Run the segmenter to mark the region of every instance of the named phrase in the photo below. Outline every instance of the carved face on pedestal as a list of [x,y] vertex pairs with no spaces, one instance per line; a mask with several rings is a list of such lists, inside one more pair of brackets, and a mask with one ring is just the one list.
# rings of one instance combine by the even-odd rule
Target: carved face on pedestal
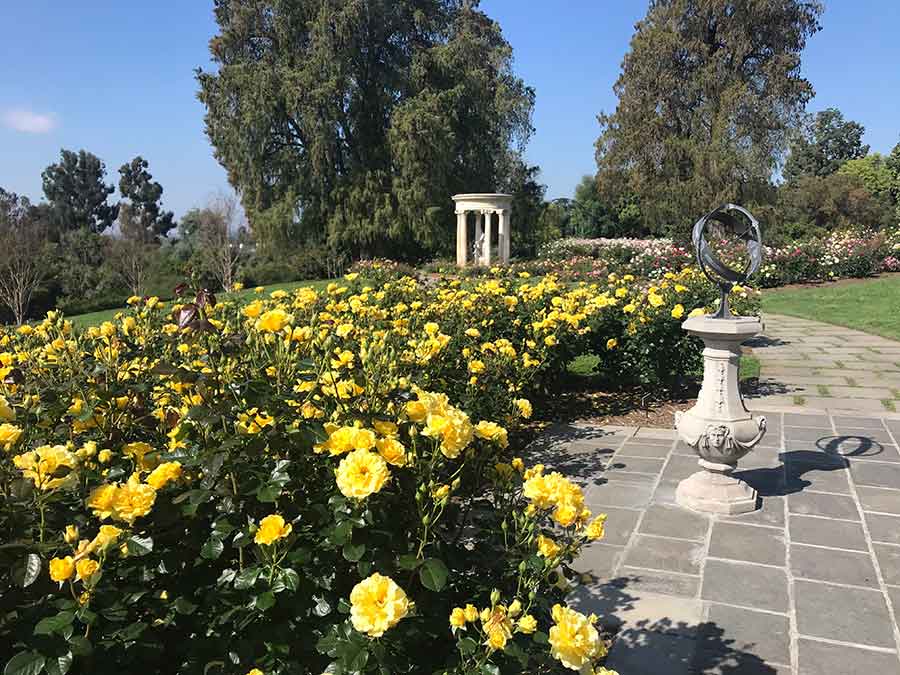
[[708,445],[712,448],[719,450],[723,450],[729,434],[729,431],[727,427],[723,425],[717,425],[710,428],[707,433]]

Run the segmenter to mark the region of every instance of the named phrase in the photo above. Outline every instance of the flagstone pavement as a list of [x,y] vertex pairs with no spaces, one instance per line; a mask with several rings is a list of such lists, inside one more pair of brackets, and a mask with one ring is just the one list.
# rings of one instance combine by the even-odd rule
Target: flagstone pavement
[[698,469],[695,454],[669,430],[572,424],[549,429],[529,446],[528,461],[561,471],[583,486],[590,509],[608,514],[606,538],[587,546],[574,566],[583,575],[570,594],[570,603],[582,612],[595,612],[617,635],[607,666],[627,675],[727,674],[732,675],[822,675],[827,673],[900,674],[900,414],[766,413],[769,429],[761,444],[740,462],[738,475],[760,492],[760,510],[739,516],[709,516],[674,505],[676,483]]
[[764,315],[764,334],[746,343],[761,363],[760,385],[752,397],[761,408],[838,411],[877,414],[886,411],[900,410],[900,342],[842,327],[787,316]]

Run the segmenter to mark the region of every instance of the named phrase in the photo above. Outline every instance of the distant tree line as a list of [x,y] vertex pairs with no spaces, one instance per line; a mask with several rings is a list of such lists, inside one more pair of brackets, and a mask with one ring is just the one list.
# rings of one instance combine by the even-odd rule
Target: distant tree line
[[875,228],[900,222],[900,143],[887,158],[872,152],[862,141],[864,128],[832,107],[810,117],[804,109],[814,93],[812,84],[801,76],[800,56],[808,38],[820,29],[821,3],[804,0],[721,0],[699,3],[694,0],[651,0],[646,16],[638,23],[614,90],[619,99],[615,112],[600,114],[601,134],[596,144],[597,174],[579,185],[580,200],[596,211],[593,235],[660,235],[686,239],[694,220],[721,202],[731,201],[748,205],[762,220],[767,240],[778,243],[850,226]]
[[[105,164],[96,156],[84,150],[77,152],[63,149],[59,160],[42,172],[44,201],[37,203],[0,187],[0,320],[18,323],[56,307],[72,314],[119,306],[131,295],[155,294],[170,297],[174,286],[191,274],[211,287],[229,288],[239,278],[253,280],[254,274],[264,281],[293,275],[294,270],[271,269],[254,255],[254,247],[235,196],[219,195],[203,207],[190,210],[177,224],[172,212],[162,208],[163,186],[150,174],[148,161],[139,156],[120,166],[118,184],[108,183]],[[119,201],[111,200],[118,186]]]
[[862,127],[831,108],[811,118],[805,110],[815,91],[801,71],[801,54],[809,38],[819,31],[822,5],[815,0],[650,0],[646,16],[638,23],[614,90],[619,100],[614,112],[600,114],[601,132],[596,144],[597,173],[578,184],[573,199],[547,202],[537,167],[526,164],[522,151],[530,136],[535,92],[513,73],[513,53],[498,24],[469,0],[332,2],[327,12],[314,0],[234,2],[214,0],[218,32],[209,44],[216,71],[198,70],[199,98],[206,108],[206,132],[241,199],[259,249],[286,253],[310,248],[353,259],[380,255],[415,260],[451,254],[455,232],[450,194],[463,191],[506,191],[514,194],[513,254],[530,256],[541,243],[558,236],[687,236],[693,221],[719,203],[732,200],[749,206],[762,217],[769,241],[781,241],[847,225],[878,226],[897,221],[897,149],[888,157],[867,154]]

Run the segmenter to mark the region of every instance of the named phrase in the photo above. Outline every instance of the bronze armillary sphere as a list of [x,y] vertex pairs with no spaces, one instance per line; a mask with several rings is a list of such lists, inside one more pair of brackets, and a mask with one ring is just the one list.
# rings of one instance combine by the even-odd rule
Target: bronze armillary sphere
[[[759,223],[743,206],[728,203],[720,206],[698,220],[692,229],[692,240],[698,264],[706,277],[720,288],[721,296],[720,306],[713,318],[729,319],[734,318],[729,309],[728,296],[734,284],[742,284],[759,269],[762,257],[762,247]],[[717,258],[705,239],[706,227],[712,222],[717,222],[727,232],[746,242],[749,259],[744,271],[737,271],[730,268]]]

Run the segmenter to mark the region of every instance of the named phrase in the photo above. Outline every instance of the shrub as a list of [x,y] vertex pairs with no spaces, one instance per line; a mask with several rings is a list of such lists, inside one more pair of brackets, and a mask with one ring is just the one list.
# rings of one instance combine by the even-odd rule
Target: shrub
[[[580,490],[561,475],[526,465],[509,448],[507,429],[532,412],[524,393],[556,377],[604,321],[613,326],[622,306],[611,287],[583,284],[569,288],[549,279],[514,286],[492,278],[465,289],[456,279],[430,287],[406,278],[375,288],[336,282],[326,291],[276,291],[241,307],[203,292],[166,312],[158,299],[139,300],[114,320],[78,333],[55,312],[37,326],[3,333],[0,480],[0,585],[6,610],[0,620],[0,656],[10,660],[6,671],[112,673],[137,666],[145,671],[307,673],[391,672],[560,672],[560,634],[570,629],[582,636],[581,648],[569,651],[563,667],[579,669],[604,656],[593,620],[562,606],[567,568],[585,540],[602,537],[604,516],[588,513]],[[647,320],[678,323],[648,299]],[[655,291],[668,305],[683,291],[668,287]]]

